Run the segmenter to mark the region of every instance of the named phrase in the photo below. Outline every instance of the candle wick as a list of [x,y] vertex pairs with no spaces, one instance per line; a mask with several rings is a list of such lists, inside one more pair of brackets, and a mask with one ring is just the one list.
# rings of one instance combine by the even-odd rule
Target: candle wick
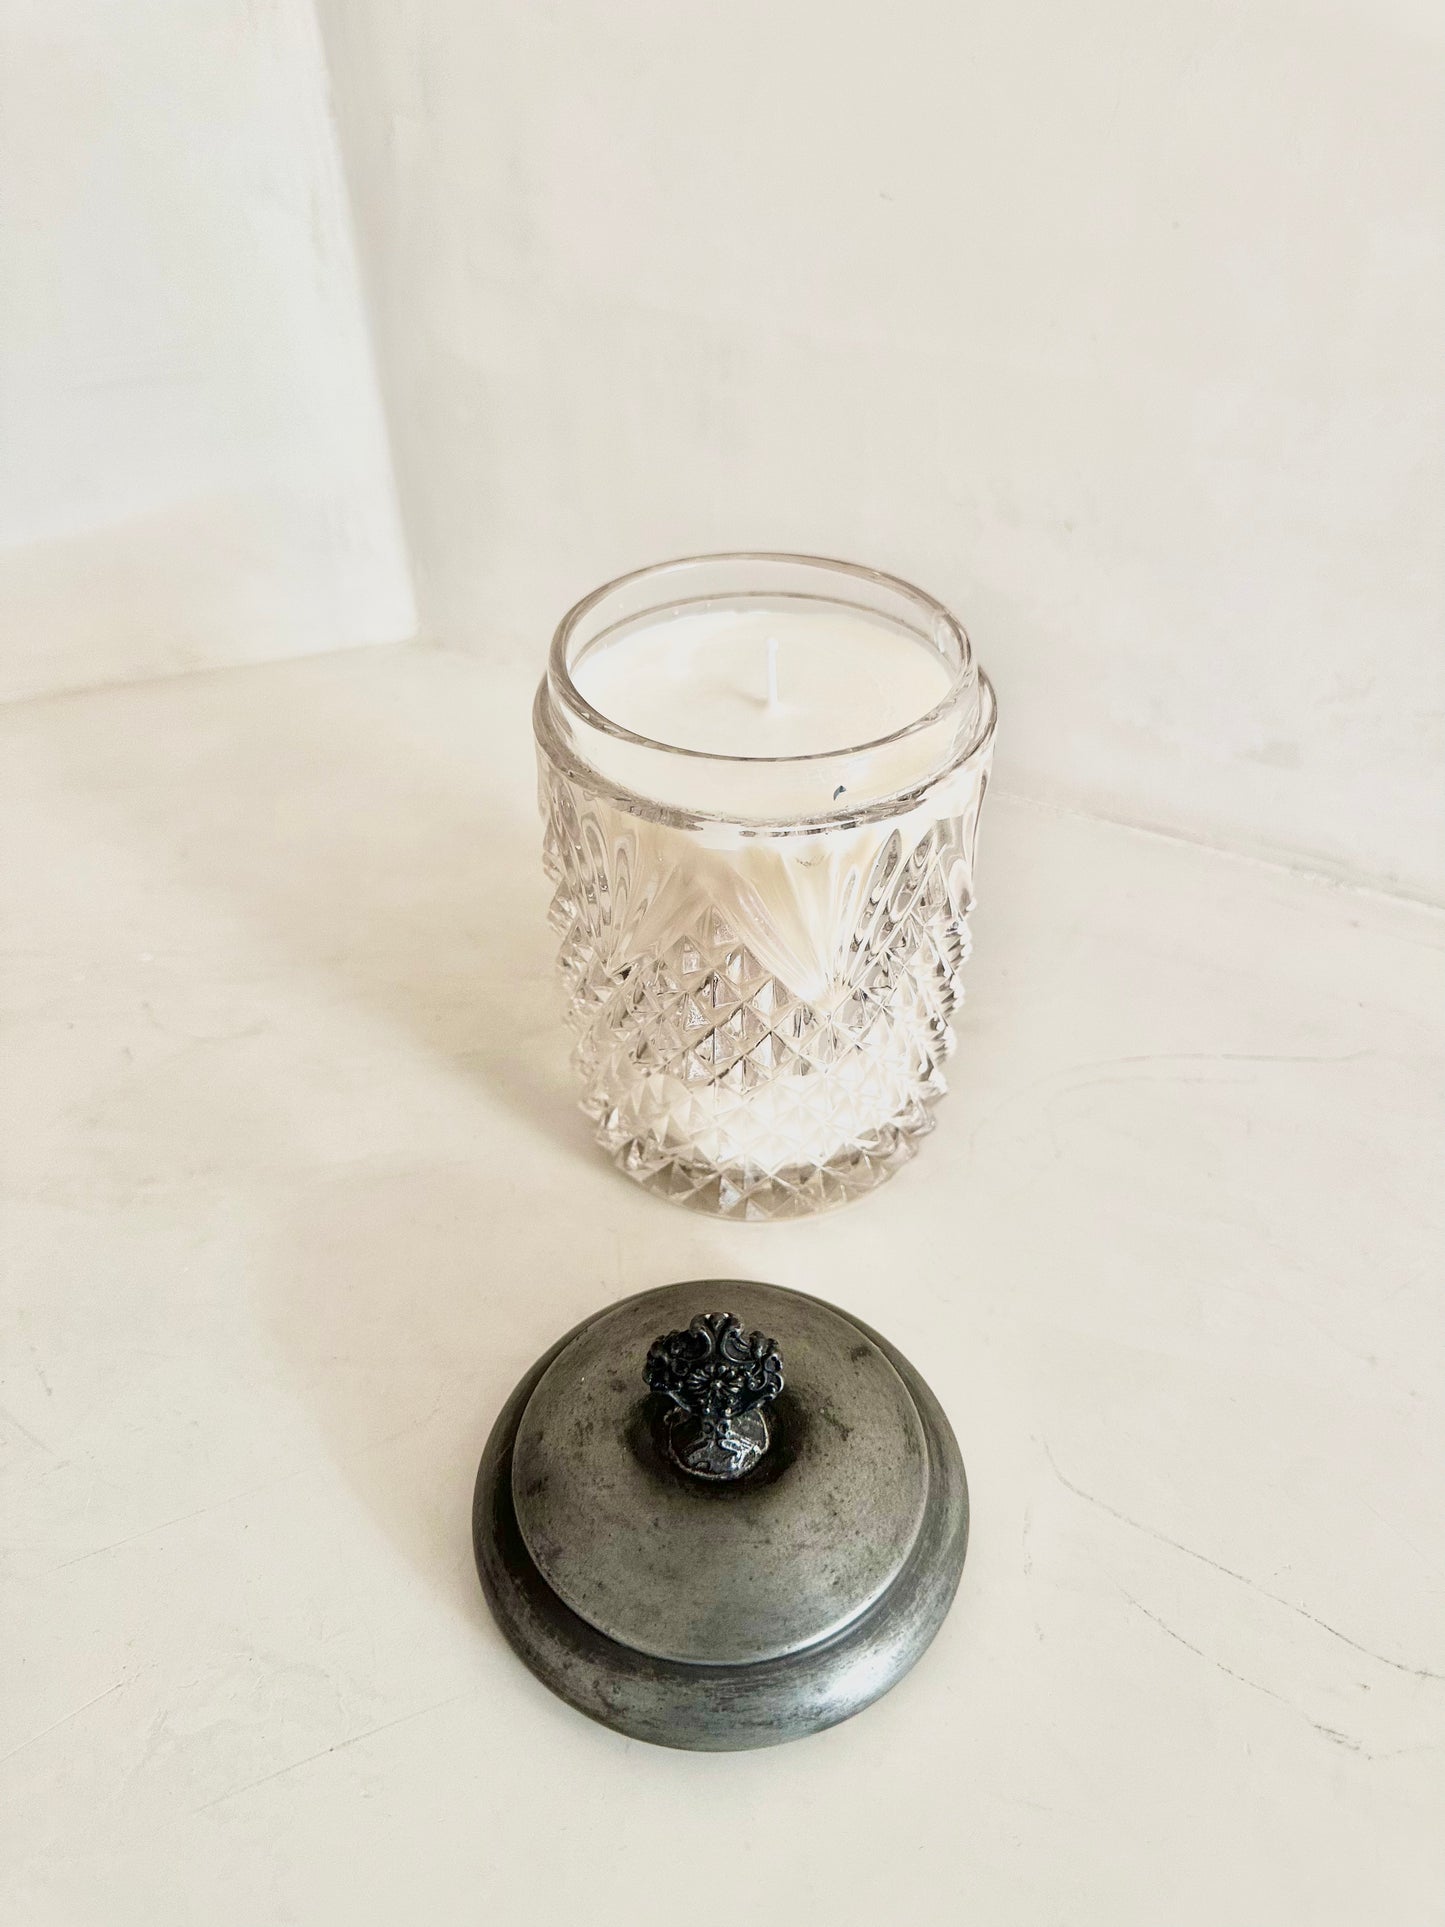
[[766,702],[769,709],[775,708],[779,702],[778,679],[778,643],[776,638],[770,636],[767,640],[766,661],[766,671],[767,689]]

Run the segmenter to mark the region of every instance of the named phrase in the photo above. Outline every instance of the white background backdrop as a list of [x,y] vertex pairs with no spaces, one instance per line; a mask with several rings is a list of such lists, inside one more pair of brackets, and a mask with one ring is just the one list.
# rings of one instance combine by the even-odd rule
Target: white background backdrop
[[[269,0],[11,0],[0,27],[0,1007],[0,1921],[6,1927],[637,1925],[679,1859],[798,1919],[1131,1927],[1421,1927],[1442,1917],[1441,1210],[1439,912],[1199,846],[1258,852],[1402,892],[1440,896],[1442,286],[1439,9],[1387,0],[825,6],[818,0]],[[610,1170],[575,1111],[551,976],[526,715],[547,632],[566,602],[610,573],[670,552],[737,544],[816,546],[902,570],[958,604],[1003,695],[1000,755],[953,1090],[920,1159],[857,1211],[763,1231],[671,1211]],[[966,1583],[927,1660],[866,1717],[767,1756],[673,1756],[581,1721],[516,1665],[484,1613],[464,1524],[482,1439],[509,1387],[552,1337],[615,1296],[669,1279],[754,1274],[836,1299],[920,1360],[959,1430],[975,1501]]]
[[[598,579],[665,554],[748,544],[838,552],[910,574],[960,608],[1003,695],[1002,781],[1054,800],[1427,895],[1445,892],[1441,767],[1445,196],[1432,148],[1440,94],[1439,14],[1401,3],[1226,5],[1210,0],[971,8],[927,0],[843,17],[809,4],[430,4],[218,1],[138,0],[132,7],[15,5],[6,13],[0,690],[15,695],[412,634],[414,569],[426,637],[474,650],[541,645],[562,607]],[[399,530],[368,331],[374,332],[410,553]]]
[[372,286],[426,616],[435,632],[483,650],[499,632],[541,638],[567,598],[659,554],[744,545],[818,549],[894,567],[957,604],[1001,690],[1001,781],[1130,819],[1432,893],[1445,889],[1441,754],[1445,195],[1433,152],[1441,102],[1438,10],[1371,1],[1029,1],[990,7],[924,0],[870,10],[743,0],[724,8],[657,0],[534,6],[339,0],[322,14]]
[[416,626],[314,16],[306,4],[249,5],[246,0],[14,0],[0,12],[0,700],[410,635]]

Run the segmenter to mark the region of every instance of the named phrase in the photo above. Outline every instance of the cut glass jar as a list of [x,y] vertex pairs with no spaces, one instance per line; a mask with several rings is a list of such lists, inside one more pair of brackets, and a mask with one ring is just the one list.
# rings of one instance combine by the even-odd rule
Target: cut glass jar
[[989,766],[997,705],[960,623],[928,595],[877,571],[806,557],[732,554],[660,565],[607,585],[579,603],[560,624],[535,706],[545,847],[584,1109],[620,1169],[665,1198],[723,1216],[759,1220],[798,1216],[856,1198],[899,1168],[932,1126],[968,949],[976,832]]

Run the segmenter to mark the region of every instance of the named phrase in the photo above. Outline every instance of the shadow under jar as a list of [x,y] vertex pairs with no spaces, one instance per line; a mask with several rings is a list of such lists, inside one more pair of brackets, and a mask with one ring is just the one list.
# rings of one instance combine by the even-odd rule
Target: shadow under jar
[[872,570],[805,556],[738,554],[670,562],[621,578],[586,597],[561,621],[535,705],[545,849],[586,1114],[621,1170],[667,1199],[722,1216],[758,1220],[800,1216],[854,1199],[894,1172],[931,1128],[966,956],[977,822],[987,779],[997,705],[958,620],[924,592]]

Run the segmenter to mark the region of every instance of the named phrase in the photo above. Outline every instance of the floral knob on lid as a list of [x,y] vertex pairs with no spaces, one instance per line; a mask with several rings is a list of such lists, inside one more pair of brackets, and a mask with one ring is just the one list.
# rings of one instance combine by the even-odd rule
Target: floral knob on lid
[[694,1476],[711,1479],[739,1479],[754,1468],[767,1450],[770,1436],[764,1408],[783,1390],[782,1360],[776,1343],[758,1330],[745,1334],[734,1314],[713,1312],[694,1315],[688,1327],[657,1338],[648,1352],[644,1375],[651,1389],[673,1403],[666,1427],[667,1449],[675,1463]]

